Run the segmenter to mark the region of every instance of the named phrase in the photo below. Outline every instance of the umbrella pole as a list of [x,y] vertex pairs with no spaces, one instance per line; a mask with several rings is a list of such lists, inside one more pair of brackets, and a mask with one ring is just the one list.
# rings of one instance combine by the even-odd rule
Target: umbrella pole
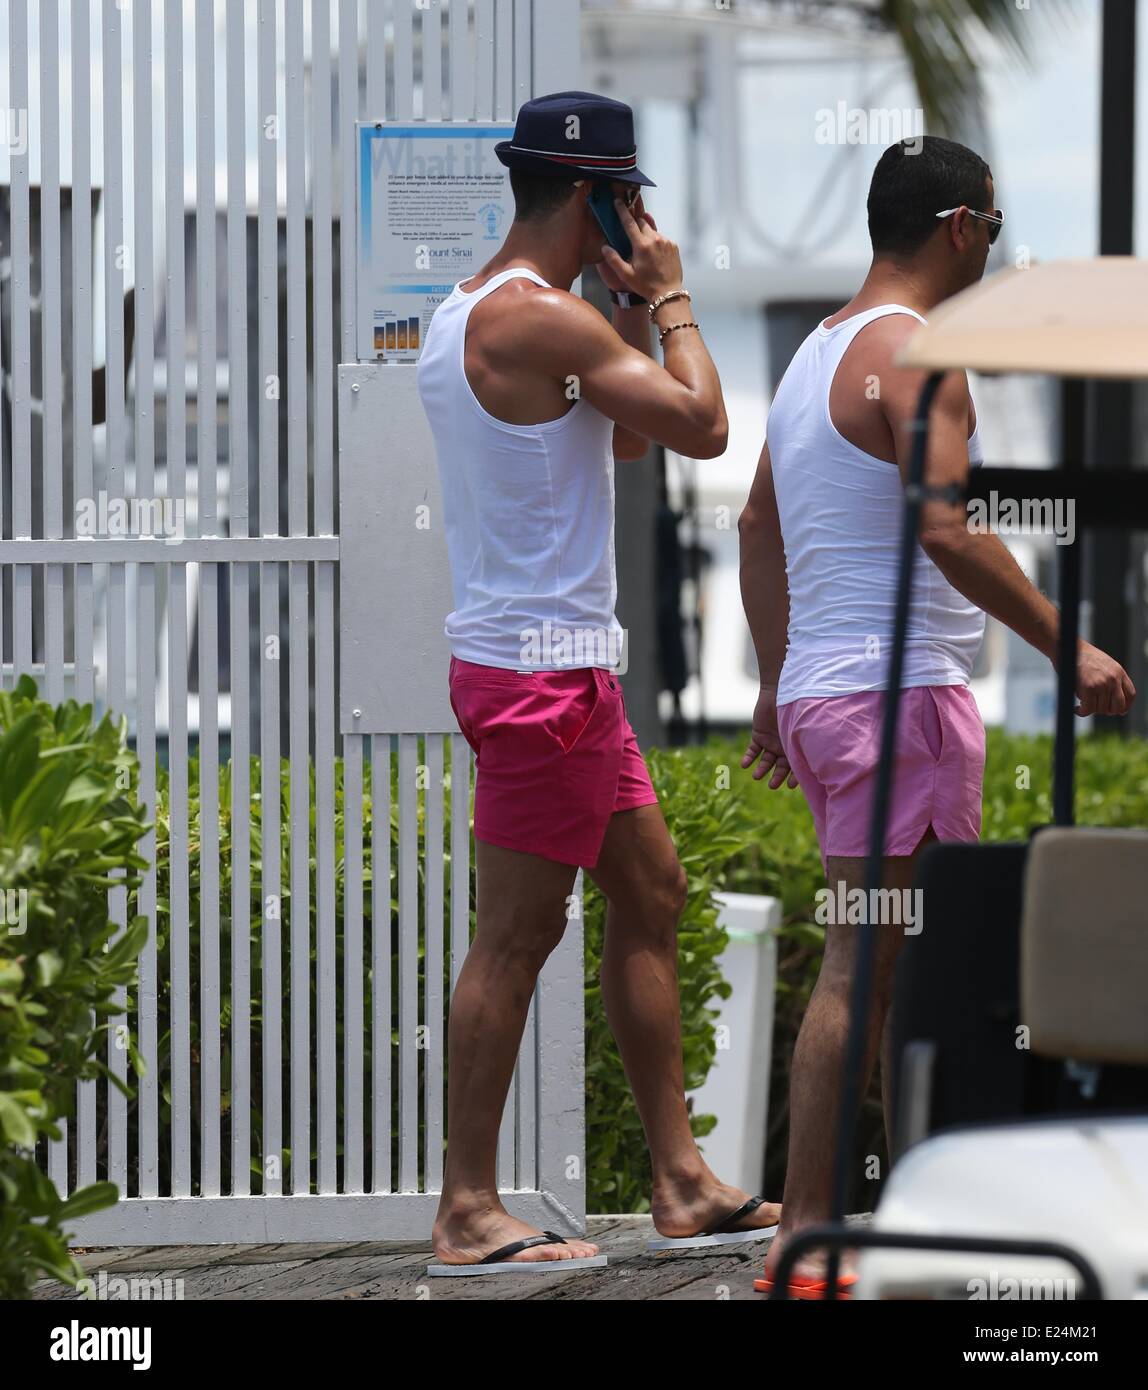
[[[924,495],[929,409],[944,374],[929,375],[921,391],[913,424],[913,444],[905,493],[896,603],[883,711],[883,723],[871,821],[867,879],[867,902],[875,902],[882,883],[884,841],[893,784],[895,741],[911,598],[914,556]],[[874,923],[867,921],[862,930],[852,991],[850,1026],[842,1085],[832,1189],[831,1222],[843,1224],[850,1187],[851,1151],[861,1099],[861,1082],[866,1047],[875,953]],[[841,1247],[831,1247],[824,1298],[836,1299]]]

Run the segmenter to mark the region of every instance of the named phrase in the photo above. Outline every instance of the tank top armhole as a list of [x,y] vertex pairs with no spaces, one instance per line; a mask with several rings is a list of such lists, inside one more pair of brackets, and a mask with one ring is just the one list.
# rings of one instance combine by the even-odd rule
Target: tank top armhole
[[482,421],[503,431],[519,436],[536,432],[548,433],[564,426],[571,419],[580,413],[580,408],[587,402],[580,394],[569,410],[551,420],[522,425],[502,420],[487,410],[478,398],[466,373],[465,352],[470,313],[476,305],[511,279],[526,278],[545,288],[554,288],[540,276],[524,267],[512,267],[493,277],[478,291],[468,295],[456,286],[462,303],[468,307],[459,333],[458,368],[465,397]]
[[828,377],[822,399],[822,410],[824,421],[832,436],[846,447],[870,459],[893,468],[897,467],[896,462],[880,459],[857,446],[843,435],[832,419],[830,404],[832,389],[837,373],[846,355],[859,333],[879,319],[901,314],[915,318],[923,325],[926,321],[923,316],[906,306],[895,304],[880,305],[844,320],[833,329],[824,329],[824,319],[817,325],[822,341],[830,338],[837,329],[842,329],[856,320],[865,320],[856,324],[841,350]]

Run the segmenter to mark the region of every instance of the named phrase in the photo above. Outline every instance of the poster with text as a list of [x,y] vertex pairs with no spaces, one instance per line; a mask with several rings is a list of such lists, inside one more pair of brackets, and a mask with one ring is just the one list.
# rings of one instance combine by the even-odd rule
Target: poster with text
[[418,360],[434,310],[461,280],[469,278],[489,260],[505,237],[514,213],[508,171],[496,158],[494,145],[513,136],[513,127],[462,122],[409,125],[366,122],[357,125],[359,154],[357,287],[358,305],[357,359],[413,363]]

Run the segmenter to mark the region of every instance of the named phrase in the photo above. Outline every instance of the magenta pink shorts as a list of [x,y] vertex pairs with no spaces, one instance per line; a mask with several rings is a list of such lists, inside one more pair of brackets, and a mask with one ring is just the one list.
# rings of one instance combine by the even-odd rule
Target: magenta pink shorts
[[607,669],[591,668],[521,673],[451,658],[450,700],[461,730],[478,757],[474,811],[477,840],[587,869],[595,867],[612,814],[657,802],[657,798],[635,736],[627,718],[619,679]]
[[[904,688],[898,718],[897,750],[889,820],[885,840],[885,856],[910,856],[930,826],[940,840],[975,841],[980,835],[985,744],[984,727],[973,695],[965,685]],[[800,698],[777,708],[780,741],[812,812],[824,863],[828,857],[865,857],[869,851],[869,829],[881,735],[883,691],[818,698]]]

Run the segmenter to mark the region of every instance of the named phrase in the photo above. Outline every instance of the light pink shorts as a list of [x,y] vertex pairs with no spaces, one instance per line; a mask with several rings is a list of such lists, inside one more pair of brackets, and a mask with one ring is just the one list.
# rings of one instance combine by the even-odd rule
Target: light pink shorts
[[587,869],[596,865],[609,821],[614,813],[657,802],[657,798],[635,736],[627,718],[619,679],[612,672],[598,668],[520,673],[451,658],[450,700],[461,730],[478,757],[474,810],[477,840]]
[[[980,835],[985,747],[984,727],[972,692],[963,685],[905,688],[899,706],[895,769],[884,850],[886,857],[911,855],[931,825],[939,840],[976,841]],[[869,831],[882,729],[883,691],[834,696],[802,698],[778,707],[778,729],[782,746],[813,814],[824,866],[827,857],[865,857],[869,851]]]

